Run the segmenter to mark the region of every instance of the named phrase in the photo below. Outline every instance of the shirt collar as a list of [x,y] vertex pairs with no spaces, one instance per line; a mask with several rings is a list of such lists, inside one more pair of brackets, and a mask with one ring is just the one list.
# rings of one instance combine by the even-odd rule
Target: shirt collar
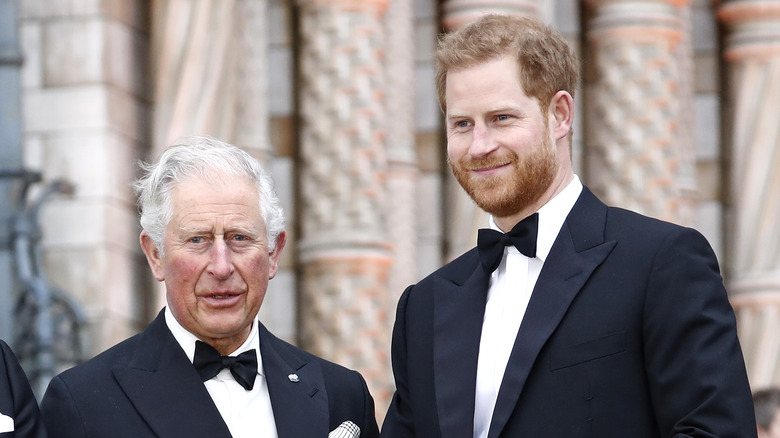
[[[166,324],[178,343],[184,351],[190,362],[194,362],[195,342],[199,339],[180,324],[173,315],[169,306],[166,306],[164,314]],[[244,343],[233,352],[229,353],[232,357],[248,350],[256,349],[258,365],[258,374],[263,375],[262,359],[259,346],[259,341],[258,326],[259,322],[256,315],[250,332]]]
[[[536,257],[543,261],[545,261],[558,234],[566,218],[576,202],[582,191],[583,186],[578,176],[574,175],[572,181],[559,193],[538,210],[539,215]],[[495,224],[495,219],[491,216],[489,220],[489,225],[491,229],[501,231],[499,227]],[[509,248],[510,251],[515,248]]]

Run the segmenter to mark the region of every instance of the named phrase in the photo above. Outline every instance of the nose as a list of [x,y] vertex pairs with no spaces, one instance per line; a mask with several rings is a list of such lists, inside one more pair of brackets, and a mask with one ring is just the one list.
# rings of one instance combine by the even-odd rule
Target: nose
[[472,133],[472,141],[469,150],[469,155],[474,158],[480,158],[488,155],[497,149],[498,149],[498,144],[495,140],[490,129],[482,123],[475,123]]
[[211,259],[209,265],[209,272],[219,279],[225,279],[229,277],[235,269],[232,263],[232,254],[229,247],[223,239],[216,239],[213,244],[211,250]]

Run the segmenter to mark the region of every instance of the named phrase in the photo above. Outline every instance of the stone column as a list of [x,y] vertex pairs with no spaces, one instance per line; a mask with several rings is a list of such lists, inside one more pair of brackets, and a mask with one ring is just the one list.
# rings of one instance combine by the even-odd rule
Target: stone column
[[690,220],[689,193],[686,189],[695,178],[691,173],[695,170],[692,136],[681,123],[687,118],[685,102],[693,98],[687,77],[690,63],[681,61],[679,54],[687,52],[679,46],[687,40],[685,32],[688,27],[682,18],[687,0],[588,0],[589,18],[587,25],[588,59],[585,76],[586,167],[585,178],[589,186],[607,202],[678,223]]
[[274,155],[270,142],[268,124],[268,47],[269,43],[268,2],[253,0],[237,0],[235,14],[237,34],[236,39],[238,54],[236,61],[236,86],[235,107],[236,119],[234,131],[234,144],[248,151],[262,163],[269,163]]
[[382,15],[386,10],[388,2],[380,0],[299,0],[300,37],[299,134],[299,169],[300,239],[298,248],[301,274],[300,287],[300,342],[307,350],[362,372],[376,400],[378,413],[384,413],[393,387],[389,361],[387,287],[392,255],[385,215],[387,204],[385,186],[387,177],[385,101],[384,42]]
[[[393,246],[392,254],[393,264],[389,272],[388,295],[388,308],[390,315],[394,315],[397,300],[405,287],[417,281],[417,231],[416,190],[419,174],[415,141],[415,54],[413,0],[395,0],[390,3],[385,19],[385,27],[387,35],[387,55],[385,60],[386,80],[387,113],[385,130],[387,134],[386,147],[388,166],[387,187],[388,199],[386,212],[389,239]],[[388,318],[391,326],[395,318]],[[423,221],[431,216],[425,214]]]
[[[448,169],[446,173],[445,186],[445,202],[446,214],[445,225],[448,251],[445,255],[445,261],[449,261],[475,246],[477,229],[487,227],[489,215],[477,207],[460,186]],[[444,0],[442,7],[442,25],[446,31],[451,31],[457,29],[470,22],[482,15],[493,13],[509,15],[526,16],[542,20],[539,3],[543,0]]]
[[774,0],[723,1],[719,7],[718,16],[728,29],[724,56],[727,63],[730,95],[728,110],[733,121],[729,129],[730,169],[728,218],[726,274],[733,303],[737,311],[741,339],[751,382],[754,388],[780,383],[780,343],[777,335],[780,328],[780,228],[776,222],[780,212],[780,125],[777,118],[780,113],[780,1]]
[[442,22],[443,26],[446,30],[453,30],[459,28],[480,16],[490,13],[509,15],[528,16],[530,17],[541,18],[540,7],[537,3],[544,0],[444,0],[442,8],[443,12]]

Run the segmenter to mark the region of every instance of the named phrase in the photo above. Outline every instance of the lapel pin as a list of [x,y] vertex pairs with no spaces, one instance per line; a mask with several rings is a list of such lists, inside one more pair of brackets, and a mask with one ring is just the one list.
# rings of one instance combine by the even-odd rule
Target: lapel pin
[[288,375],[288,379],[292,382],[295,383],[299,382],[299,378],[297,374],[293,373]]

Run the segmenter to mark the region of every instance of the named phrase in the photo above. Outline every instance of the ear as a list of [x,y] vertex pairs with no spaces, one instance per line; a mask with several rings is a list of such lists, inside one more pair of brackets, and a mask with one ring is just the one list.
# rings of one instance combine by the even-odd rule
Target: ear
[[158,250],[151,238],[145,231],[142,231],[140,235],[140,243],[147,260],[149,266],[155,278],[159,281],[164,281],[164,273],[162,261]]
[[566,91],[561,90],[556,93],[551,100],[548,110],[549,122],[550,130],[555,140],[559,140],[569,135],[572,129],[574,113],[574,101],[572,96]]
[[281,256],[282,251],[286,243],[286,231],[282,231],[276,238],[275,246],[269,254],[269,279],[274,278],[278,270],[279,263]]

